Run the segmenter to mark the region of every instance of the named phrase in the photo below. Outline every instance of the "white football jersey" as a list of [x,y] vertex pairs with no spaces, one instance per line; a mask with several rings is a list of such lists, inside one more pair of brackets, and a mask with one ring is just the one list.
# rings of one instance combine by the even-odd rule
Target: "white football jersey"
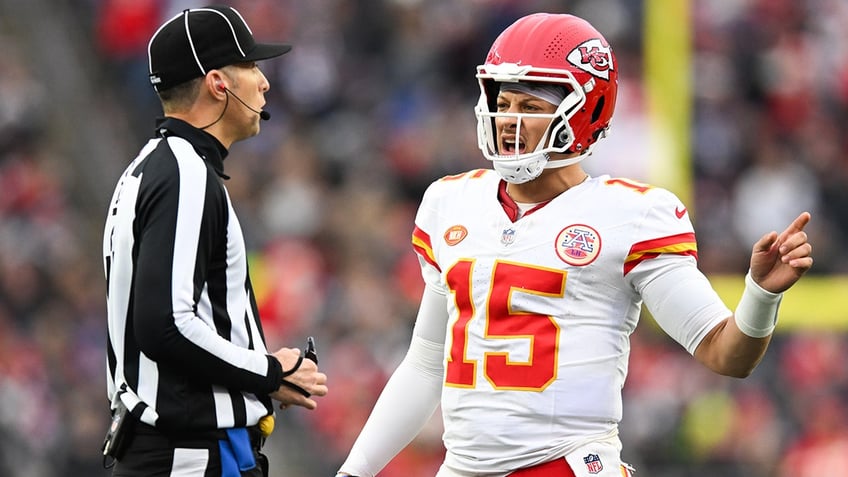
[[[685,265],[696,268],[696,239],[685,206],[671,192],[627,179],[604,176],[588,179],[513,222],[498,198],[501,178],[492,170],[476,170],[435,181],[427,190],[416,217],[413,246],[421,262],[426,283],[446,293],[449,317],[445,340],[445,376],[441,403],[445,429],[446,465],[458,471],[482,475],[530,466],[565,454],[588,438],[615,435],[622,412],[621,392],[627,372],[630,334],[635,330],[640,314],[645,274],[639,274],[641,263]],[[710,326],[700,323],[694,339],[689,329],[669,332],[677,341],[701,339],[717,318],[712,316]]]

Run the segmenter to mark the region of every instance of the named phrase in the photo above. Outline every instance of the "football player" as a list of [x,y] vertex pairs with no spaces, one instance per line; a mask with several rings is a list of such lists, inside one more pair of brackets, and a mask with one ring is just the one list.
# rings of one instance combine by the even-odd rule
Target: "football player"
[[769,232],[754,244],[743,294],[733,313],[721,300],[697,266],[696,237],[685,205],[672,192],[628,179],[588,175],[580,165],[607,133],[616,103],[618,66],[609,44],[591,24],[573,15],[540,13],[522,17],[500,34],[477,73],[481,92],[476,112],[480,150],[494,167],[442,178],[428,187],[417,213],[412,240],[426,284],[408,353],[387,384],[338,475],[373,477],[415,437],[440,403],[443,419],[446,456],[437,476],[533,476],[622,477],[632,472],[621,460],[618,424],[622,416],[622,389],[627,373],[630,339],[644,303],[666,333],[712,371],[741,378],[751,373],[766,351],[775,324],[781,296],[812,266],[811,247],[803,230],[811,216],[804,212],[781,233]]

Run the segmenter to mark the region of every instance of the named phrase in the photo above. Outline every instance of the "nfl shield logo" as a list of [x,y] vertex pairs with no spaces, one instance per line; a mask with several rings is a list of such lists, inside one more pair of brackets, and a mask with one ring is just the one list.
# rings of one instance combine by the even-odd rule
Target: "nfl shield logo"
[[502,245],[509,245],[514,242],[515,236],[515,230],[511,228],[503,230],[501,238]]
[[589,473],[592,474],[597,474],[603,470],[603,466],[600,459],[598,454],[590,454],[583,458],[583,459]]

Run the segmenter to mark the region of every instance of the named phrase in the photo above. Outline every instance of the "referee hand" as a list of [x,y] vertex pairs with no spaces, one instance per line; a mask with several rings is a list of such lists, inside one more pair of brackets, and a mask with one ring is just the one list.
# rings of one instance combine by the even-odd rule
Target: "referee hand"
[[[324,396],[328,393],[327,376],[323,373],[318,371],[318,365],[310,359],[301,359],[301,350],[294,348],[282,348],[272,354],[281,364],[283,371],[289,371],[300,363],[299,367],[291,374],[285,377],[284,379],[308,392],[312,396]],[[280,402],[280,408],[284,409],[292,405],[301,406],[311,410],[317,408],[317,402],[289,386],[281,385],[276,391],[270,394],[271,398]]]

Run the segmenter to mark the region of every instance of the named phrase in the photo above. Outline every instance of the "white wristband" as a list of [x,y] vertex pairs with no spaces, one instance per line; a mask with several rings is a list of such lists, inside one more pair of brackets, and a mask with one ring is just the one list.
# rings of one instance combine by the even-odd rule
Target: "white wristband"
[[734,315],[736,324],[740,331],[746,335],[755,338],[760,338],[768,336],[774,331],[777,321],[778,310],[783,294],[770,292],[764,289],[754,282],[749,271],[745,277],[745,288]]

